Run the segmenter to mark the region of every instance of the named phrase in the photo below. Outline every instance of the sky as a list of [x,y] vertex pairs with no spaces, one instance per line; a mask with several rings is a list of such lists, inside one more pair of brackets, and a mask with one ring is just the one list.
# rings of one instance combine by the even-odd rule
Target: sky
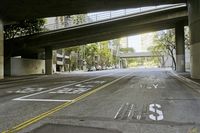
[[141,35],[138,35],[134,36],[129,36],[128,39],[129,47],[133,47],[135,50],[135,52],[142,52],[141,45]]

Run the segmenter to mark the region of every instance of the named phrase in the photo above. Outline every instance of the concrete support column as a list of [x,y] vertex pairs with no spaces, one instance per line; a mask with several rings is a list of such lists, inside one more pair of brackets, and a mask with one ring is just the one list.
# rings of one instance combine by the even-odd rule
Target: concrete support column
[[49,75],[53,74],[53,52],[52,48],[48,47],[49,48],[45,48],[45,74]]
[[3,23],[0,18],[0,79],[3,79],[4,77],[4,47],[3,32]]
[[6,55],[4,55],[4,76],[11,76],[11,57],[6,57]]
[[177,23],[175,29],[176,50],[176,71],[179,72],[185,72],[185,44],[184,29],[184,24],[180,22],[181,23]]
[[191,77],[193,78],[200,79],[200,7],[200,1],[198,0],[188,0],[189,19],[189,24],[191,36]]

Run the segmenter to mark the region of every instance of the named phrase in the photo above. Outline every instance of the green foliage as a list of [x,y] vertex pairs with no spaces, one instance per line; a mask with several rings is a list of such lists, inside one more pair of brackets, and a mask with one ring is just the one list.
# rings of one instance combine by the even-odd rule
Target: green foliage
[[[65,49],[65,53],[71,57],[70,62],[71,63],[70,65],[71,67],[76,66],[77,66],[77,60],[85,60],[87,64],[87,67],[95,66],[97,65],[106,66],[110,66],[119,62],[119,58],[118,58],[112,54],[112,52],[109,47],[109,41],[102,41],[104,42],[94,43],[88,44],[83,46],[79,46],[67,48]],[[78,54],[78,56],[74,57],[76,56],[72,56],[72,52],[73,54]],[[80,59],[77,59],[78,58]]]
[[100,44],[100,50],[99,54],[100,58],[100,65],[103,66],[107,65],[111,65],[112,61],[112,55],[110,50],[108,46],[109,42],[108,44],[108,41],[102,41],[104,42],[100,42],[99,46]]
[[73,70],[77,69],[78,65],[78,61],[79,53],[81,53],[81,46],[76,46],[72,47],[66,48],[63,50],[65,51],[65,55],[68,55],[70,57],[69,64],[69,70]]
[[95,43],[90,44],[86,45],[85,50],[85,58],[88,66],[94,66],[95,64],[95,59],[99,53],[99,49],[97,44]]
[[[173,29],[169,30],[166,30],[159,32],[156,34],[155,33],[154,40],[154,46],[150,47],[149,50],[154,54],[158,56],[163,54],[164,53],[168,55],[172,58],[175,69],[176,68],[175,51],[176,47],[175,40],[175,30]],[[162,62],[162,58],[158,58],[160,63]]]
[[4,35],[5,39],[11,39],[17,37],[28,35],[32,35],[31,34],[42,32],[40,31],[45,30],[41,27],[45,24],[45,19],[38,19],[35,18],[31,19],[27,19],[19,22],[15,24],[7,25],[4,26]]
[[86,15],[85,14],[82,14],[78,15],[74,15],[70,16],[72,20],[73,25],[77,25],[82,24],[86,22]]
[[75,53],[76,53],[80,51],[81,50],[80,46],[75,46],[73,47],[65,48],[64,50],[67,55],[70,55],[73,50]]
[[190,50],[190,37],[191,39],[190,34],[189,27],[187,27],[189,26],[185,27],[185,42],[186,48]]

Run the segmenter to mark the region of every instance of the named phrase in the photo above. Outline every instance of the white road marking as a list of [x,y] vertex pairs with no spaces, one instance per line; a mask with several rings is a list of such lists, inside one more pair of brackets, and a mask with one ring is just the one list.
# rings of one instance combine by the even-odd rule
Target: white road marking
[[114,117],[115,120],[119,114],[122,110],[125,105],[126,104],[122,104],[121,106]]
[[156,90],[158,88],[158,84],[153,84],[153,86]]
[[147,87],[147,89],[152,89],[152,87]]
[[42,91],[46,89],[47,88],[28,88],[30,87],[26,88],[25,89],[16,91],[16,93],[30,93]]
[[150,104],[149,107],[149,111],[150,111],[157,114],[158,115],[150,114],[149,117],[150,119],[155,121],[159,121],[164,119],[163,112],[160,110],[159,110],[161,107],[161,105],[157,104]]
[[45,88],[36,88],[26,87],[28,88],[21,89],[14,91],[7,91],[7,93],[17,93],[24,94],[37,92],[42,91],[47,89]]
[[73,83],[77,81],[55,81],[54,84],[55,84],[66,83],[64,84],[69,83]]
[[132,119],[130,117],[134,106],[135,105],[131,104],[131,109],[129,110],[128,117],[128,118]]
[[17,98],[13,100],[18,101],[32,101],[45,102],[72,102],[75,100],[63,100],[49,99],[23,99]]
[[93,85],[86,85],[82,84],[78,84],[74,86],[84,88],[93,87]]
[[44,91],[39,92],[32,94],[28,95],[13,99],[13,100],[17,99],[20,100],[18,99],[23,99],[29,97],[41,94],[55,90],[60,89],[64,87],[70,86],[73,85],[80,83],[82,83],[96,79],[100,78],[101,77],[112,75],[114,74],[107,74],[105,75],[104,75],[96,77],[81,81],[66,85],[61,86],[54,88]]
[[137,120],[140,120],[141,119],[141,115],[137,115]]
[[[59,94],[80,94],[90,90],[91,89],[98,84],[101,84],[105,82],[106,81],[93,81],[95,82],[89,81],[91,82],[87,82],[80,84],[76,84],[75,87],[69,88],[64,88],[54,91],[48,93],[54,94],[58,93]],[[93,84],[95,85],[90,85]]]
[[107,81],[91,81],[87,82],[84,83],[88,84],[102,84],[106,82]]
[[64,88],[56,91],[54,91],[48,93],[57,94],[80,94],[85,92],[93,88]]

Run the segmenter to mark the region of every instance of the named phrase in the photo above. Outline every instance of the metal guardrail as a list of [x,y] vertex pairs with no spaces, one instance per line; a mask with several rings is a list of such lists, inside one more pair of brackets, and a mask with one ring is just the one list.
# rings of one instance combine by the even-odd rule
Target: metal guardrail
[[[70,16],[67,18],[65,18],[65,22],[61,22],[45,25],[42,27],[48,31],[55,30],[59,29],[72,27],[81,25],[86,24],[92,23],[105,20],[109,20],[112,19],[129,15],[132,15],[145,12],[151,11],[168,8],[171,7],[186,6],[185,4],[176,4],[172,5],[157,6],[149,7],[144,7],[140,8],[126,9],[121,10],[109,11],[95,13],[91,13],[78,15],[74,15]],[[82,17],[81,21],[74,21],[75,19],[75,17],[81,17],[82,15]]]

